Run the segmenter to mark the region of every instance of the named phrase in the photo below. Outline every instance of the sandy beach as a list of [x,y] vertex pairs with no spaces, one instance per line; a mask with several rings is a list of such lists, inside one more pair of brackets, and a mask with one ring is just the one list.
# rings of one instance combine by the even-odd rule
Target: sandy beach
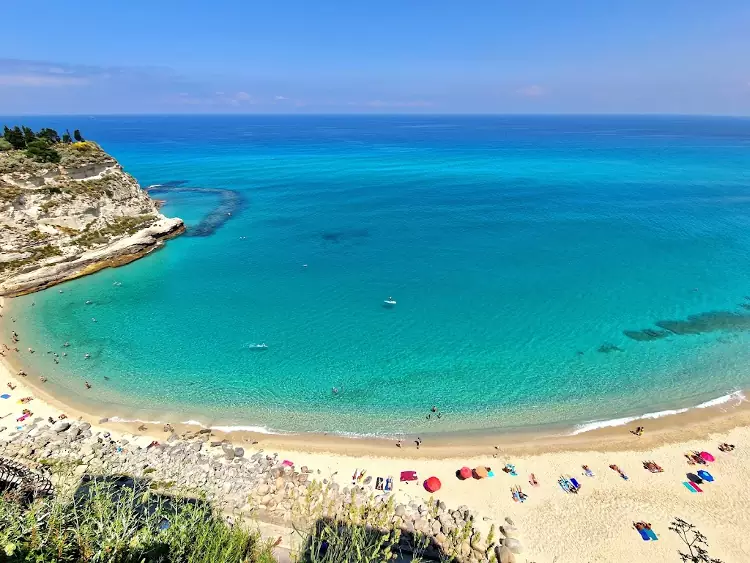
[[[262,450],[321,471],[321,476],[346,486],[357,467],[374,477],[396,476],[396,498],[400,501],[431,496],[420,485],[429,476],[439,477],[443,487],[433,496],[451,506],[466,505],[481,516],[480,528],[510,517],[519,529],[525,550],[520,561],[550,562],[576,562],[677,561],[681,542],[667,527],[676,516],[693,523],[709,538],[709,554],[728,562],[750,560],[750,489],[746,486],[750,481],[750,409],[745,401],[731,401],[717,406],[639,423],[647,428],[641,437],[629,433],[637,424],[602,429],[573,436],[518,435],[428,438],[418,450],[413,443],[404,443],[400,449],[389,440],[350,439],[321,435],[278,435],[213,432],[217,439],[227,438],[252,453]],[[166,437],[161,424],[145,424],[145,430],[138,430],[140,423],[101,422],[98,415],[78,411],[46,394],[37,374],[17,375],[25,349],[20,342],[18,353],[5,350],[0,375],[0,392],[11,396],[0,403],[0,437],[24,423],[15,422],[24,407],[32,410],[34,418],[57,418],[60,413],[91,423],[93,431],[125,437],[143,446]],[[459,467],[492,466],[495,476],[490,479],[459,481],[454,474]],[[691,492],[683,485],[688,471],[709,470],[716,481],[701,485],[702,493]],[[706,466],[689,466],[683,454],[692,450],[712,452],[717,461]],[[636,521],[650,522],[660,541],[643,541],[631,524]],[[556,481],[562,475],[574,477],[583,485],[578,495],[564,493]],[[420,480],[416,483],[397,483],[402,470],[416,470]],[[519,485],[529,497],[524,503],[514,502],[509,488]],[[642,464],[651,459],[663,467],[663,473],[649,473]],[[736,445],[736,450],[725,454],[716,447],[724,441]],[[517,477],[500,471],[506,463],[515,464]],[[617,464],[629,477],[626,481],[608,466]],[[583,476],[583,464],[593,469],[594,477]],[[531,472],[539,482],[538,487],[528,484]],[[35,397],[27,404],[19,404],[20,397]],[[172,423],[179,434],[189,427]]]

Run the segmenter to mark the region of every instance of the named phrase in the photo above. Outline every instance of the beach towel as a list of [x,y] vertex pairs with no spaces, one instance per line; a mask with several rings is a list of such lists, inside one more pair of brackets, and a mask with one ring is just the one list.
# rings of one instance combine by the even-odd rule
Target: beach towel
[[416,471],[402,471],[400,474],[400,481],[405,482],[412,481],[416,481],[417,479],[417,475]]
[[639,529],[641,530],[637,530],[641,536],[644,541],[648,541],[651,539],[646,529]]
[[696,493],[697,491],[694,487],[692,483],[688,482],[682,482],[685,487],[692,493]]
[[388,492],[392,491],[393,487],[393,478],[394,477],[390,476],[386,479],[384,490]]
[[580,489],[581,487],[580,485],[575,478],[570,478],[569,480],[573,485],[575,488]]
[[383,490],[384,479],[381,477],[377,477],[376,482],[375,489],[378,490]]
[[646,531],[651,540],[658,540],[658,537],[655,533],[651,528],[646,528],[645,532]]
[[285,460],[282,462],[282,466],[289,467],[293,467],[294,465],[295,464],[291,461],[289,460]]

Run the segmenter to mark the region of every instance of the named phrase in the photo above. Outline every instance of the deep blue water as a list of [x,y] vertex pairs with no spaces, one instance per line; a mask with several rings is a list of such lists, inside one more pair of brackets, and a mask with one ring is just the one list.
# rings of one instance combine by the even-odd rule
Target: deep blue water
[[[38,350],[56,349],[70,340],[69,356],[57,367],[47,354],[32,358],[58,391],[80,400],[107,401],[110,414],[178,419],[294,430],[393,433],[577,423],[691,405],[748,385],[750,378],[750,309],[750,217],[750,120],[735,118],[662,117],[456,117],[248,116],[158,117],[25,117],[25,124],[77,128],[111,152],[143,186],[161,183],[229,192],[165,191],[154,195],[167,201],[163,213],[182,217],[195,228],[230,195],[236,198],[212,217],[226,216],[227,222],[169,242],[164,250],[126,267],[103,272],[18,301],[24,313],[18,322]],[[432,404],[443,410],[442,419],[425,419]],[[389,295],[399,301],[394,309],[381,306]],[[267,343],[266,351],[248,349],[251,343]],[[92,381],[94,388],[86,393],[82,380]]]

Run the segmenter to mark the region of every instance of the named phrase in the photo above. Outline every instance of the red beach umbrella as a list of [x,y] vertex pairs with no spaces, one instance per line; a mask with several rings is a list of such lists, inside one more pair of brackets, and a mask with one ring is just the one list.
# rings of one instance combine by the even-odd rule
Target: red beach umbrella
[[715,461],[715,459],[713,455],[707,452],[704,451],[700,453],[700,457],[706,461],[711,462]]
[[437,491],[441,488],[441,484],[440,480],[436,477],[433,476],[424,481],[424,487],[428,492],[433,493]]
[[465,480],[471,478],[472,476],[472,471],[469,467],[463,466],[459,471],[459,477],[461,480]]

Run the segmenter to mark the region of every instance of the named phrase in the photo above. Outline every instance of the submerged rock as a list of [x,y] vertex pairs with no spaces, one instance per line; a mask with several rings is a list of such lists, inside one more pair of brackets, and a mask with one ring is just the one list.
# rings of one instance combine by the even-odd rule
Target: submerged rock
[[616,351],[622,351],[622,349],[615,345],[611,343],[604,343],[598,348],[598,352],[603,353],[608,353]]
[[639,331],[629,330],[624,330],[623,334],[627,337],[637,341],[653,341],[668,337],[673,333],[667,330],[644,329]]

